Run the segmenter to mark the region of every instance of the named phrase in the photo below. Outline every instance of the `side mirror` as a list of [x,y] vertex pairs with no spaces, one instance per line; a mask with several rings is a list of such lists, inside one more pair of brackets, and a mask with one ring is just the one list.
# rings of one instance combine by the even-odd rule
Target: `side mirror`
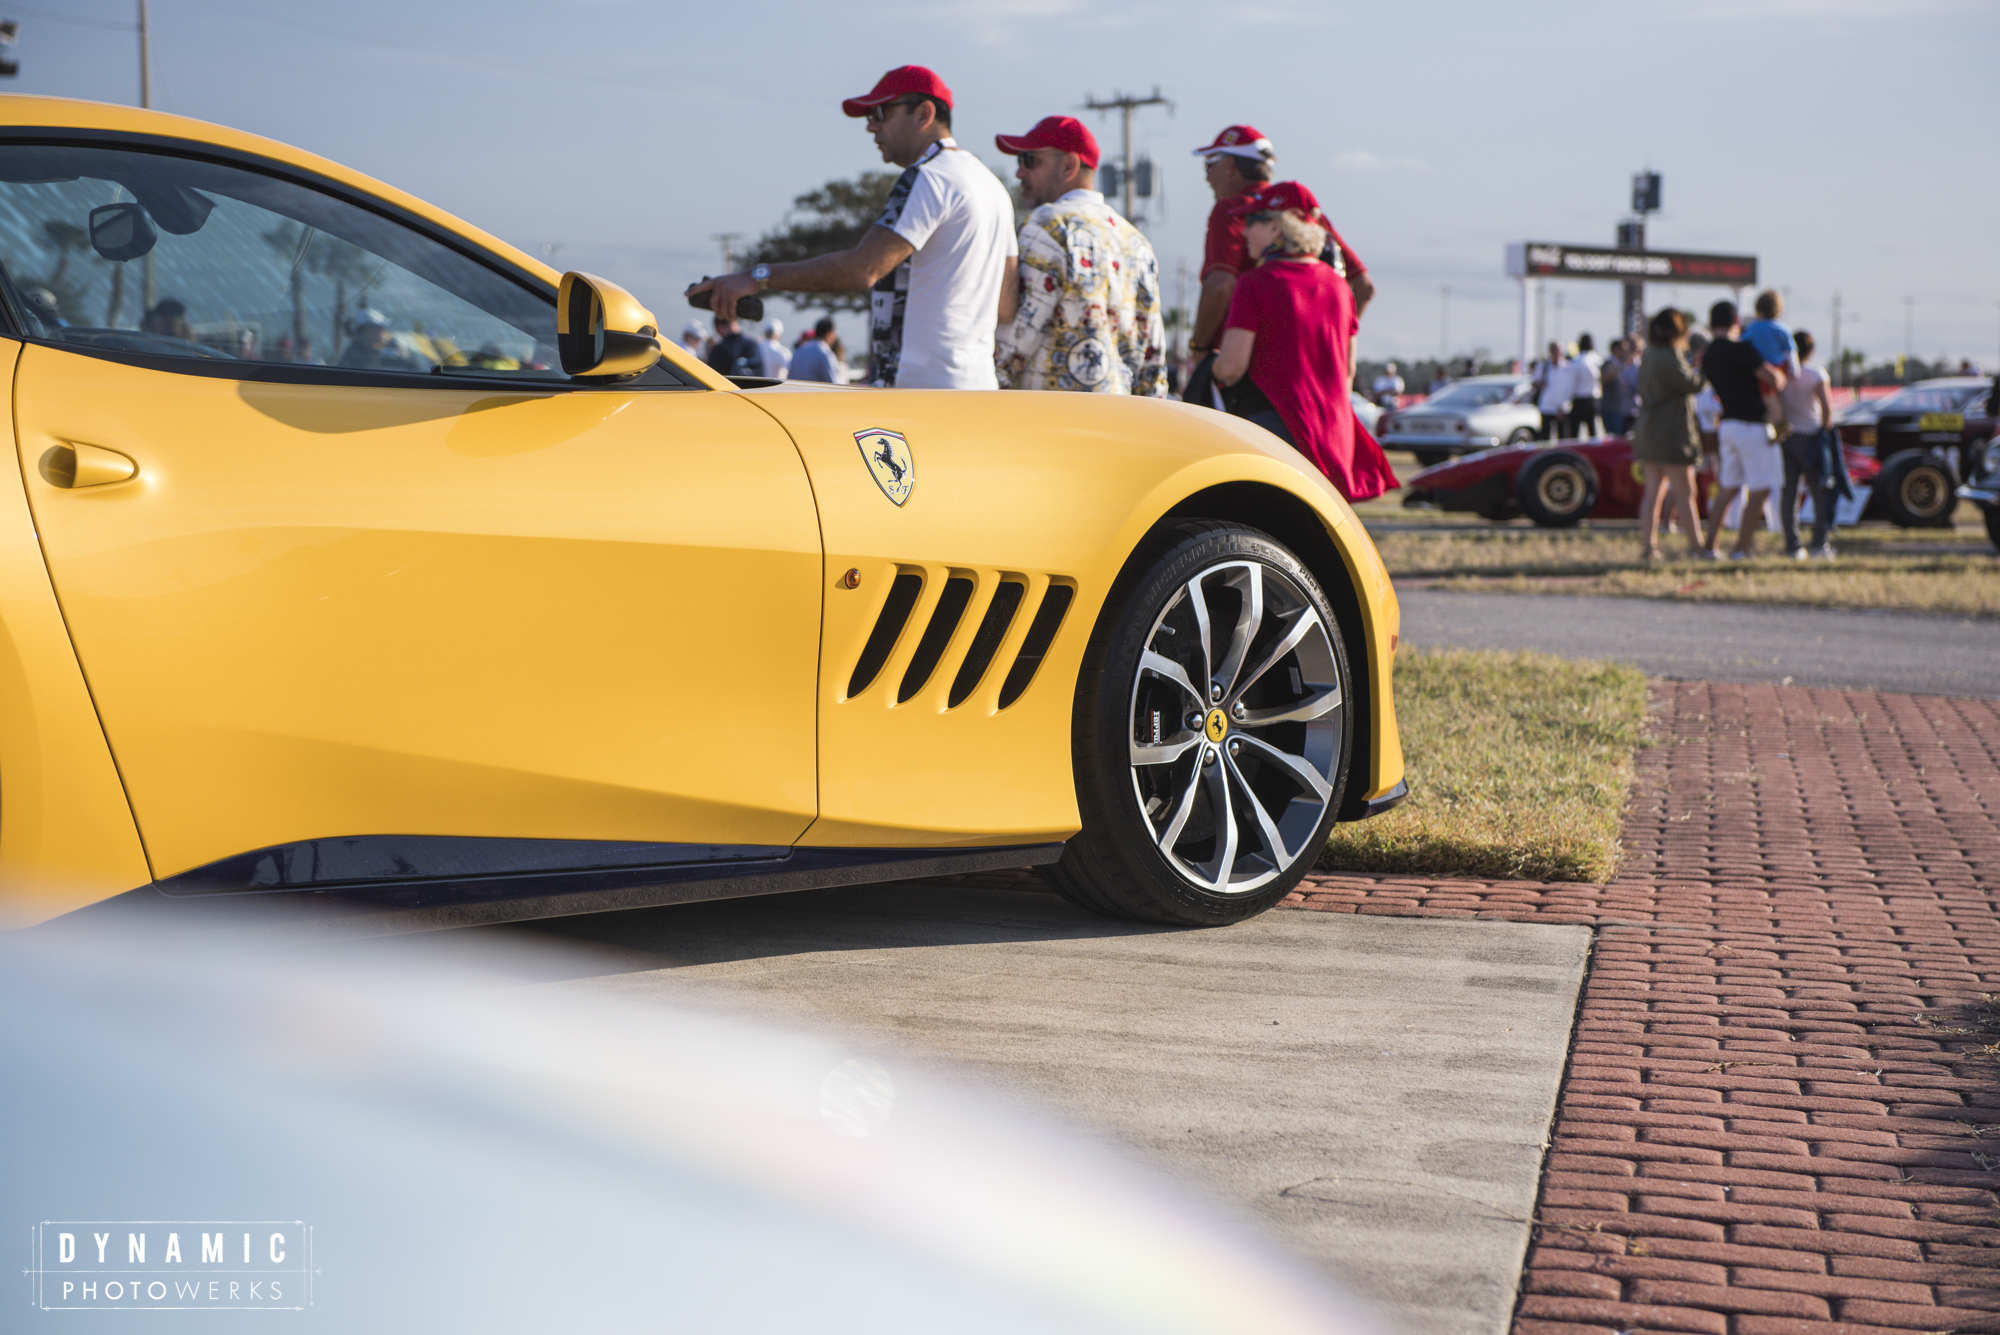
[[595,275],[572,271],[562,275],[557,308],[557,346],[562,369],[571,376],[608,377],[634,376],[652,367],[662,356],[655,316],[625,290]]
[[137,203],[125,202],[102,206],[91,210],[88,221],[89,238],[96,253],[105,259],[122,262],[142,257],[153,250],[158,240],[158,233],[146,210]]

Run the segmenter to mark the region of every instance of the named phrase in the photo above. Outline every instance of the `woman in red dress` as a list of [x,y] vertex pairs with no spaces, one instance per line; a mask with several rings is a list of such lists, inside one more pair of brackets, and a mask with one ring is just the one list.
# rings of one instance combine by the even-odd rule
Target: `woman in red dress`
[[1371,499],[1398,485],[1378,443],[1355,419],[1349,395],[1351,340],[1359,322],[1346,280],[1318,258],[1326,239],[1325,219],[1312,193],[1297,182],[1278,182],[1245,196],[1231,211],[1245,216],[1245,246],[1256,265],[1237,281],[1213,370],[1215,381],[1232,388],[1230,411],[1263,425],[1309,458],[1350,502]]

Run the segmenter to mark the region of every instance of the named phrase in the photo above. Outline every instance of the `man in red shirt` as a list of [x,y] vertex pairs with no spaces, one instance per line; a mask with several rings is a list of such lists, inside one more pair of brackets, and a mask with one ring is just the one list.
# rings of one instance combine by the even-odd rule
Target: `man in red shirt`
[[[1230,125],[1213,142],[1193,152],[1205,158],[1207,179],[1216,200],[1208,221],[1199,302],[1191,334],[1190,352],[1199,359],[1214,352],[1238,277],[1254,264],[1245,251],[1243,216],[1230,210],[1242,197],[1255,193],[1271,181],[1275,156],[1270,140],[1250,125]],[[1336,232],[1328,225],[1329,251],[1326,257],[1345,278],[1352,293],[1357,318],[1376,291],[1365,267]]]

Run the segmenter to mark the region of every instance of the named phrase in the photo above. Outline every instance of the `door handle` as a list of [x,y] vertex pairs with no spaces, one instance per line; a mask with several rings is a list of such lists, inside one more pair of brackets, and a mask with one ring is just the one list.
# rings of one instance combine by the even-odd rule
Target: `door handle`
[[138,475],[139,467],[135,460],[113,450],[87,444],[66,442],[53,447],[42,456],[40,470],[46,481],[55,486],[74,489],[107,485],[130,480]]

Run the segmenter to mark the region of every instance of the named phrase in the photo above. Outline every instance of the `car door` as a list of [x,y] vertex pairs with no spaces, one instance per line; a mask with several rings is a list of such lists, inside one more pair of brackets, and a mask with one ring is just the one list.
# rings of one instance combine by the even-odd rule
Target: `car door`
[[[295,171],[105,145],[0,146],[0,258],[24,347],[13,387],[21,466],[49,570],[157,879],[257,850],[352,835],[646,845],[655,859],[790,844],[815,816],[814,709],[822,559],[812,497],[797,450],[765,413],[663,366],[628,384],[572,384],[555,366],[553,296],[543,283],[437,228]],[[87,238],[94,210],[119,239],[157,234],[146,254],[108,260]],[[451,844],[487,871],[517,866],[484,844]],[[533,866],[590,865],[543,842]]]

